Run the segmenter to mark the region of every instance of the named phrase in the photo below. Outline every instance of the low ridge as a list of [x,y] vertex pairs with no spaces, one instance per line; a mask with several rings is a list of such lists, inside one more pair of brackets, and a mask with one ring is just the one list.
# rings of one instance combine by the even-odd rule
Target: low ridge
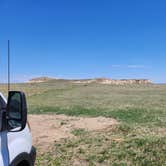
[[[74,83],[83,84],[81,83],[85,84],[86,82],[86,84],[91,83],[109,84],[123,85],[126,84],[151,84],[152,82],[150,80],[146,79],[118,79],[120,80],[116,79],[102,78],[97,78],[93,79],[78,79],[74,80],[73,78],[73,80],[63,79],[65,81],[72,81]],[[53,80],[61,80],[59,79],[48,77],[36,77],[38,78],[34,78],[28,81],[30,83],[36,83],[47,82]]]

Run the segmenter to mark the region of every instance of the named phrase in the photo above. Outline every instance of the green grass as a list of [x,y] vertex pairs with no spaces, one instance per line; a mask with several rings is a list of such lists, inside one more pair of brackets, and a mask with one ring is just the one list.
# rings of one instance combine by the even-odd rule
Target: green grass
[[[80,129],[73,130],[72,133],[76,137],[73,139],[66,139],[56,143],[50,152],[37,156],[37,166],[44,165],[73,165],[73,163],[78,162],[83,165],[115,165],[113,166],[122,165],[126,165],[159,166],[166,165],[166,156],[165,158],[166,150],[166,85],[126,85],[122,86],[118,85],[111,85],[91,84],[85,85],[62,81],[52,81],[52,82],[36,84],[16,84],[12,85],[12,89],[17,90],[22,90],[26,92],[28,101],[29,113],[34,114],[54,114],[52,113],[60,114],[64,114],[72,116],[86,116],[95,117],[100,116],[116,118],[120,123],[119,125],[104,131],[90,133],[84,130]],[[6,94],[6,85],[1,85],[0,90]]]
[[30,113],[37,114],[53,113],[60,114],[65,114],[71,116],[82,116],[99,117],[97,116],[111,117],[116,119],[121,122],[123,122],[134,125],[134,124],[137,125],[137,124],[142,125],[147,125],[165,127],[166,125],[166,116],[165,111],[159,110],[157,111],[152,109],[152,110],[136,108],[130,109],[132,108],[127,109],[107,110],[108,109],[83,108],[79,106],[76,106],[71,108],[51,107],[34,107],[31,111]]
[[[49,156],[51,156],[51,163],[57,163],[58,160],[60,165],[72,165],[77,160],[80,164],[93,165],[129,165],[134,166],[132,165],[145,166],[160,166],[166,164],[165,156],[166,152],[166,141],[165,137],[162,137],[154,134],[148,135],[144,132],[142,132],[142,135],[138,135],[138,129],[134,129],[131,127],[122,125],[117,127],[110,131],[108,130],[100,132],[96,132],[92,133],[76,131],[77,138],[72,140],[64,139],[61,144],[56,144]],[[42,161],[48,162],[48,154],[46,154],[44,160],[40,160],[37,164],[43,164]]]

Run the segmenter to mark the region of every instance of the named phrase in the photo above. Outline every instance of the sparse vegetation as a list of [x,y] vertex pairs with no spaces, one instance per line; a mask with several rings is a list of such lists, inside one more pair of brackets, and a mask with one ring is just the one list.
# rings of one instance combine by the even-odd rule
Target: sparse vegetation
[[[29,113],[34,114],[43,114],[47,113],[51,114],[55,113],[76,116],[88,116],[95,117],[100,116],[116,118],[120,123],[120,124],[103,131],[88,132],[82,129],[76,129],[71,132],[75,137],[71,139],[64,139],[59,142],[56,142],[54,147],[52,147],[52,151],[39,155],[37,159],[37,166],[46,165],[72,165],[76,164],[85,165],[115,165],[113,166],[122,165],[128,165],[157,166],[166,165],[166,161],[165,157],[166,151],[166,85],[116,85],[108,85],[92,83],[85,86],[82,84],[74,84],[71,82],[66,82],[62,80],[52,81],[47,83],[33,84],[19,84],[13,85],[13,89],[17,89],[25,91],[28,95]],[[1,91],[5,91],[5,85],[1,85]]]
[[81,136],[85,135],[86,131],[83,129],[74,129],[72,132],[73,135],[77,136]]
[[51,158],[51,163],[57,163],[58,160],[60,165],[73,165],[73,163],[80,163],[80,165],[139,165],[160,166],[166,164],[165,158],[166,148],[166,140],[164,136],[160,136],[155,133],[152,134],[151,132],[146,133],[142,127],[141,129],[143,134],[139,135],[141,128],[134,128],[127,126],[122,125],[110,130],[98,132],[89,133],[85,133],[81,137],[79,133],[77,138],[72,140],[66,139],[61,142],[61,144],[55,144],[51,153],[44,154],[44,160],[41,160],[37,163],[42,165],[44,161],[49,162],[48,154]]

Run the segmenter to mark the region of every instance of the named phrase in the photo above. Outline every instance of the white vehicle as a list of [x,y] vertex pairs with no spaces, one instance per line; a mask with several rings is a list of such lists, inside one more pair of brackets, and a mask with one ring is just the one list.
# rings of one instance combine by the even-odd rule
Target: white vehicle
[[34,164],[36,156],[36,151],[34,147],[32,145],[32,138],[31,136],[29,124],[27,122],[27,111],[26,98],[24,93],[23,92],[15,91],[10,91],[8,96],[8,100],[7,102],[5,98],[0,92],[0,166],[34,166]]

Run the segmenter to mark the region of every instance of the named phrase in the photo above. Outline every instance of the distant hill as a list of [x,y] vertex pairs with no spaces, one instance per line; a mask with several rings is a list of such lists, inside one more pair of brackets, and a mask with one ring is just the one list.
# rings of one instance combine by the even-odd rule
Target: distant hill
[[47,82],[53,80],[55,80],[55,78],[45,77],[39,77],[31,79],[27,82],[32,83],[36,83]]
[[120,80],[106,78],[102,78],[88,79],[78,79],[74,80],[73,78],[73,80],[65,79],[61,79],[46,77],[36,77],[38,78],[34,78],[28,81],[30,83],[38,83],[51,81],[56,80],[71,81],[69,82],[80,84],[98,83],[103,84],[114,84],[118,85],[131,84],[151,84],[152,82],[150,80],[146,79],[118,79]]

